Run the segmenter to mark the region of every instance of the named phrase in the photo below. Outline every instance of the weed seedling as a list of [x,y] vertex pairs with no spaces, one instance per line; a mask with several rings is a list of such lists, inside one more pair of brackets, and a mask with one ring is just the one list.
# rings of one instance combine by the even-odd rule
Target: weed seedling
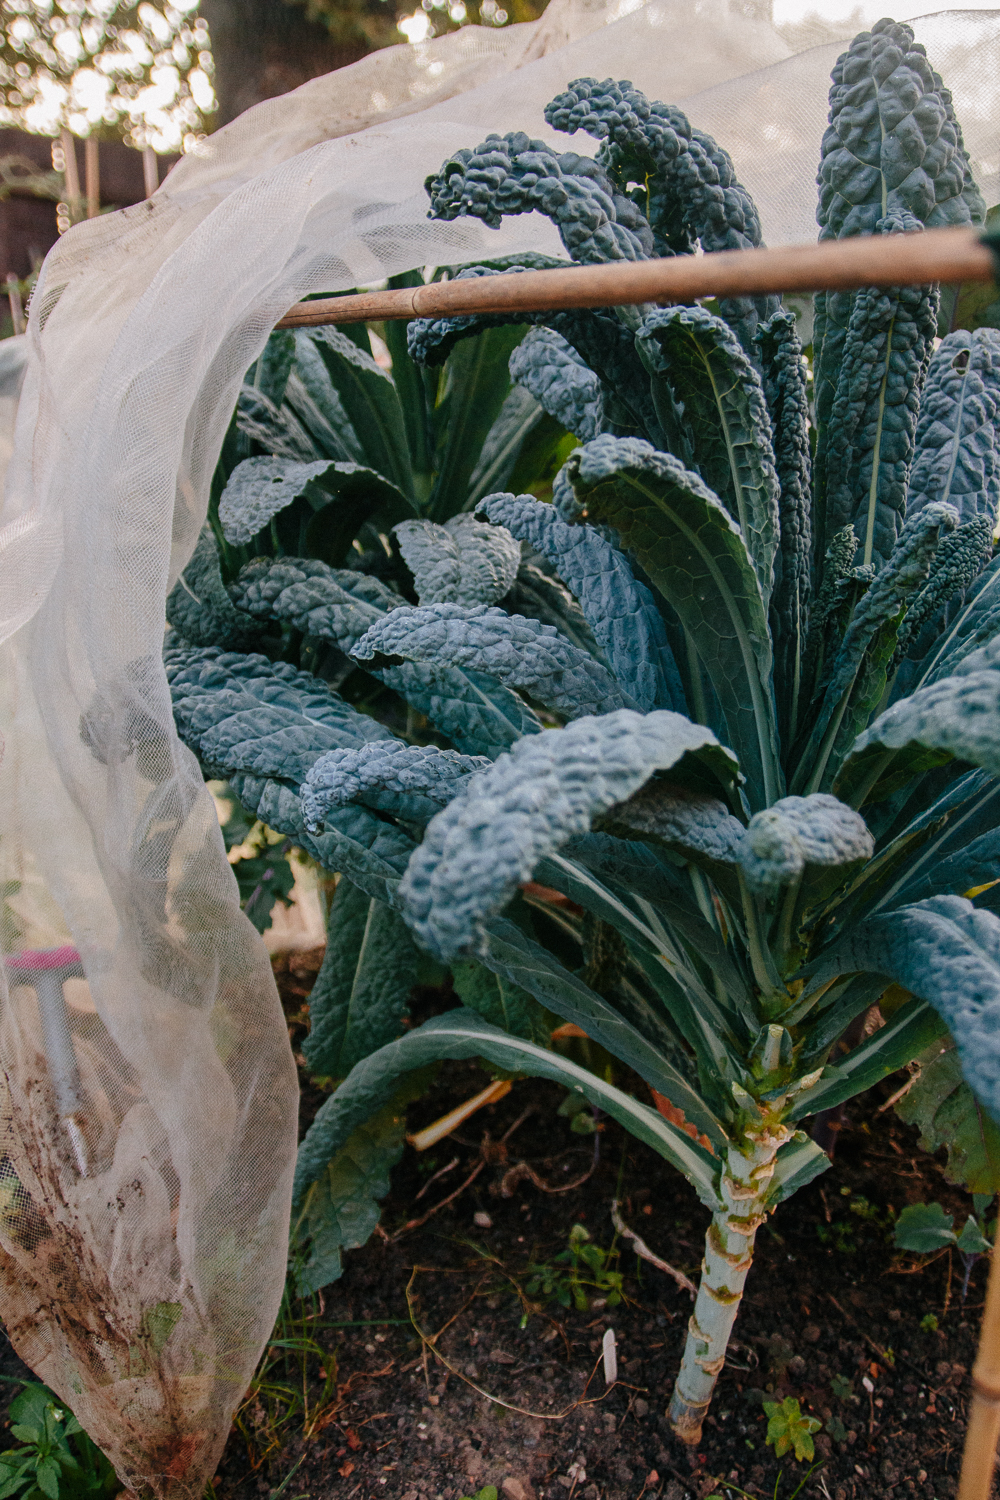
[[28,1383],[9,1408],[12,1435],[22,1446],[0,1453],[0,1500],[15,1496],[20,1500],[100,1500],[118,1493],[121,1487],[112,1466],[74,1417],[45,1386],[37,1383]]
[[555,1256],[551,1262],[529,1264],[528,1272],[530,1277],[525,1289],[529,1297],[554,1300],[567,1309],[572,1305],[579,1312],[586,1312],[590,1303],[588,1293],[595,1292],[605,1297],[607,1306],[614,1307],[622,1301],[622,1272],[610,1268],[617,1262],[619,1254],[614,1242],[608,1251],[593,1242],[589,1233],[582,1224],[576,1223],[571,1228],[566,1250]]
[[780,1404],[776,1402],[764,1402],[763,1406],[769,1420],[766,1441],[767,1445],[773,1445],[776,1457],[781,1457],[790,1450],[794,1450],[796,1461],[814,1460],[815,1452],[812,1434],[820,1430],[821,1424],[817,1419],[804,1416],[801,1412],[798,1400],[787,1396]]

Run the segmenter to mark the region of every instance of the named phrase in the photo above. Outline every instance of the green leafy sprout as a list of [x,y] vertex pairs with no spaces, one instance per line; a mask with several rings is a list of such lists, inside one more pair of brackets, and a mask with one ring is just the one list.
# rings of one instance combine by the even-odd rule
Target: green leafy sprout
[[582,1313],[590,1306],[590,1296],[596,1293],[604,1298],[608,1307],[616,1307],[622,1300],[623,1273],[616,1269],[619,1253],[614,1244],[607,1251],[594,1242],[583,1224],[575,1223],[570,1230],[566,1249],[553,1257],[550,1262],[529,1264],[525,1290],[527,1297],[544,1301],[553,1300],[566,1309],[572,1307]]
[[793,1450],[796,1461],[813,1461],[815,1454],[813,1435],[822,1428],[819,1420],[802,1414],[798,1400],[791,1397],[786,1397],[780,1402],[764,1402],[763,1407],[768,1419],[766,1443],[774,1448],[775,1456],[779,1458]]
[[0,1500],[16,1497],[20,1500],[109,1500],[121,1487],[112,1466],[93,1442],[70,1411],[43,1385],[27,1381],[22,1392],[9,1404],[10,1432],[21,1446],[0,1452]]

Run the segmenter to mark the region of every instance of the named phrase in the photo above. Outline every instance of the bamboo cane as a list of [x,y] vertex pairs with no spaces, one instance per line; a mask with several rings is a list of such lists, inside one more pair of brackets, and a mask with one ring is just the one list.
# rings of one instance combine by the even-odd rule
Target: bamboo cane
[[75,139],[71,131],[64,127],[61,132],[61,139],[64,161],[64,172],[66,193],[71,223],[75,223],[80,217],[81,193],[78,163],[75,145]]
[[85,145],[86,216],[89,220],[100,215],[100,182],[99,143],[96,136],[91,135],[86,138]]
[[982,1319],[978,1352],[972,1375],[972,1393],[957,1500],[988,1500],[1000,1436],[1000,1222],[998,1222],[998,1238],[991,1260],[986,1301]]
[[11,314],[14,336],[24,334],[26,326],[19,282],[16,273],[12,272],[7,274],[6,283],[6,288]]
[[505,313],[676,301],[778,292],[809,292],[904,284],[991,282],[994,278],[994,259],[975,228],[943,228],[905,235],[862,237],[804,245],[561,268],[431,283],[412,287],[297,303],[276,326],[289,327],[486,313]]
[[143,165],[145,198],[151,198],[159,186],[159,168],[157,155],[153,148],[147,145],[143,150]]

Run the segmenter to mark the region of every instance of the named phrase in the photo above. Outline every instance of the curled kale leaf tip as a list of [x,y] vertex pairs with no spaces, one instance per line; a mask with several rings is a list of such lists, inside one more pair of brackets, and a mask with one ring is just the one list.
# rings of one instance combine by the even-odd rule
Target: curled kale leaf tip
[[477,217],[496,229],[504,216],[539,211],[554,221],[569,254],[580,262],[647,259],[653,244],[648,226],[634,205],[617,190],[605,171],[594,161],[571,152],[557,155],[547,143],[529,138],[524,132],[511,132],[504,136],[490,135],[476,150],[461,149],[425,182],[431,201],[430,217],[449,221],[463,215]]
[[814,794],[806,798],[792,797],[781,799],[770,808],[753,816],[739,845],[738,860],[752,889],[765,894],[771,894],[801,875],[809,864],[827,867],[850,864],[869,859],[874,851],[874,840],[861,816],[834,797],[824,794]]
[[[759,216],[750,194],[737,180],[731,159],[711,137],[693,128],[680,110],[647,98],[626,81],[578,79],[545,109],[547,123],[571,135],[581,128],[602,142],[595,159],[556,151],[521,132],[489,136],[478,148],[458,150],[425,184],[431,200],[430,217],[450,219],[469,214],[497,228],[504,215],[537,210],[552,218],[572,259],[587,262],[694,253],[699,244],[706,251],[754,247],[762,242]],[[750,352],[758,320],[770,318],[780,303],[776,297],[725,299],[720,310]]]
[[526,389],[546,411],[583,442],[597,435],[601,419],[600,380],[564,338],[549,328],[533,328],[511,355],[509,367],[512,380]]

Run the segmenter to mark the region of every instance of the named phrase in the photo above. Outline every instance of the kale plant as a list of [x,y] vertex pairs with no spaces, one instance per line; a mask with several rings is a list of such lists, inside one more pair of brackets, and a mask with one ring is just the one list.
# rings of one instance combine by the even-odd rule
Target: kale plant
[[[369,1233],[402,1139],[402,1094],[441,1058],[479,1058],[493,1069],[557,1080],[614,1117],[685,1174],[710,1212],[701,1283],[669,1412],[680,1437],[697,1442],[751,1267],[755,1233],[776,1205],[830,1164],[800,1122],[852,1097],[924,1052],[950,1028],[967,1083],[986,1109],[1000,1115],[1000,559],[992,560],[1000,490],[1000,335],[988,328],[951,332],[936,349],[937,289],[902,287],[817,298],[812,401],[794,317],[773,298],[534,315],[510,362],[516,386],[580,440],[555,478],[552,503],[493,487],[433,513],[385,459],[378,482],[297,452],[260,459],[246,489],[236,469],[217,510],[227,537],[270,536],[272,545],[223,587],[214,552],[196,553],[186,578],[206,629],[190,634],[188,597],[175,596],[169,667],[180,734],[253,814],[343,876],[312,1009],[311,1064],[340,1082],[302,1142],[296,1179],[297,1235],[309,1249],[306,1285],[337,1274],[340,1249]],[[670,106],[648,101],[627,82],[575,81],[545,112],[550,126],[600,141],[593,159],[514,133],[456,153],[427,184],[437,217],[546,212],[575,260],[633,259],[759,244],[759,218],[726,153]],[[885,20],[855,40],[836,66],[819,176],[822,236],[895,233],[983,218],[948,93],[907,27]],[[550,1047],[552,1016],[577,1025],[672,1105],[672,1117]],[[463,1006],[397,1035],[419,948],[450,967]],[[430,371],[512,320],[482,316],[411,323],[412,360]],[[373,680],[411,706],[405,720],[370,690]],[[367,530],[345,568],[342,540],[356,530],[361,504]],[[372,411],[369,430],[387,443],[395,430]],[[247,654],[262,627],[272,645]]]

